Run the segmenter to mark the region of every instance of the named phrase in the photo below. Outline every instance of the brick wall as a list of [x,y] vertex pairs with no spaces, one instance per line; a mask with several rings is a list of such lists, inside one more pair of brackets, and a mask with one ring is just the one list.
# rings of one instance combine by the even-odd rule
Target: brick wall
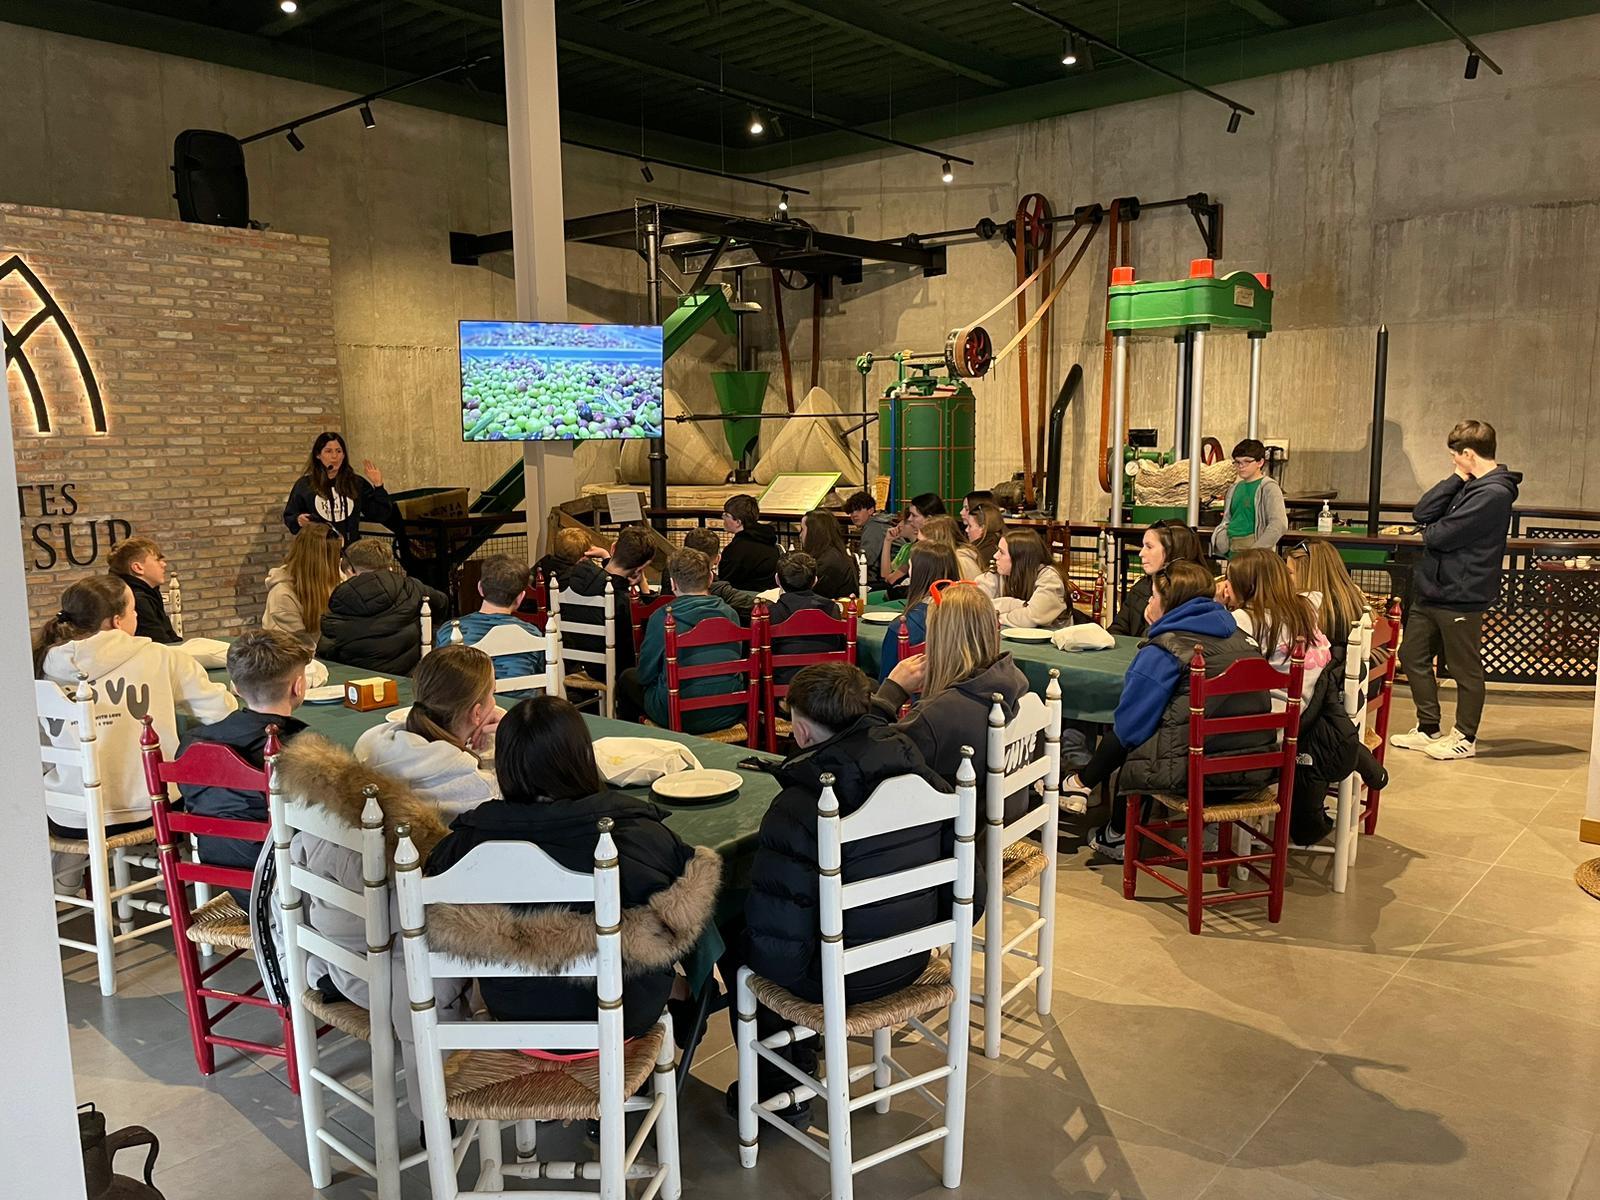
[[[78,577],[103,571],[111,544],[133,534],[156,538],[182,582],[187,634],[229,634],[258,623],[265,597],[264,576],[288,548],[281,509],[316,432],[340,425],[339,381],[335,356],[329,245],[325,239],[109,215],[0,204],[0,271],[15,255],[31,268],[77,332],[103,397],[107,431],[96,434],[81,377],[63,336],[47,321],[22,344],[47,407],[51,432],[40,434],[28,383],[18,362],[7,367],[30,609],[36,621],[55,610],[63,587]],[[18,271],[0,281],[0,316],[19,335],[41,305]]]

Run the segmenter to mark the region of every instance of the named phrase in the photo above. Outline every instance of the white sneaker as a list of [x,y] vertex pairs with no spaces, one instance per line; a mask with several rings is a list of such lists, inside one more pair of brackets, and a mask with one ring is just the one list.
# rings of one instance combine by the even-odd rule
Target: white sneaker
[[1408,750],[1417,750],[1426,752],[1431,746],[1445,737],[1442,733],[1438,735],[1428,735],[1419,728],[1415,727],[1408,732],[1391,736],[1390,745],[1397,748]]
[[1450,734],[1442,737],[1428,745],[1424,751],[1431,758],[1442,761],[1464,759],[1474,757],[1476,753],[1476,742],[1466,737],[1457,730],[1452,730]]
[[1058,798],[1058,807],[1062,812],[1072,814],[1083,814],[1088,811],[1089,791],[1074,773],[1061,783],[1062,790]]

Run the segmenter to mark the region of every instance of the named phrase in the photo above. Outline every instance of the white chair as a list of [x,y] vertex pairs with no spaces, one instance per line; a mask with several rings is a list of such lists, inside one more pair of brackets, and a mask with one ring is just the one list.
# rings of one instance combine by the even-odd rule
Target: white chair
[[425,597],[422,602],[420,613],[420,641],[421,655],[426,656],[433,648],[434,635],[433,622],[433,616],[429,600]]
[[[1346,642],[1345,667],[1341,690],[1342,712],[1353,722],[1357,742],[1363,741],[1367,729],[1368,707],[1367,701],[1373,633],[1371,614],[1363,614],[1361,621],[1352,628]],[[1361,828],[1361,781],[1358,773],[1353,772],[1339,782],[1333,842],[1332,890],[1336,893],[1346,892],[1349,869],[1356,859]]]
[[184,636],[184,622],[182,593],[179,579],[176,574],[171,574],[169,580],[164,603],[174,632],[181,638]]
[[[957,1188],[961,1181],[969,1046],[976,809],[975,776],[967,747],[955,794],[939,792],[921,778],[905,776],[883,781],[859,809],[841,820],[831,774],[822,774],[818,811],[819,913],[822,942],[822,1005],[809,1003],[742,967],[737,978],[738,1123],[741,1165],[756,1165],[760,1122],[791,1136],[829,1164],[832,1200],[852,1200],[854,1174],[943,1138],[943,1186]],[[850,881],[842,878],[843,849],[846,844],[931,824],[955,822],[955,856],[884,876]],[[951,916],[899,935],[844,948],[844,913],[872,903],[944,887],[954,889]],[[942,1111],[942,1123],[858,1160],[852,1154],[851,1115],[870,1104],[884,1114],[893,1096],[916,1089]],[[932,957],[921,979],[902,990],[868,1003],[846,1006],[846,977],[860,971],[947,945],[951,955]],[[945,1053],[942,1066],[914,1074],[891,1056],[891,1031],[905,1023]],[[790,1127],[775,1111],[818,1096],[826,1098],[828,1117],[825,1143]],[[824,1079],[811,1078],[776,1052],[820,1033],[823,1037]],[[763,1059],[793,1079],[795,1087],[770,1098],[758,1096],[758,1065]],[[765,1037],[757,1037],[757,1002],[794,1025]],[[873,1061],[853,1067],[849,1064],[849,1038],[872,1034]],[[941,1039],[922,1019],[948,1010],[946,1037]],[[871,1074],[873,1089],[852,1097],[851,1085]],[[943,1104],[927,1088],[939,1079],[947,1080]]]
[[[170,914],[161,897],[163,887],[153,827],[107,836],[95,718],[96,691],[81,673],[73,697],[51,680],[36,681],[36,710],[43,734],[40,751],[44,771],[56,768],[79,773],[82,790],[60,791],[46,779],[46,797],[84,811],[84,838],[49,837],[50,852],[87,857],[88,896],[55,892],[58,928],[88,916],[92,925],[92,942],[57,934],[59,944],[96,955],[101,995],[115,995],[115,950],[120,944],[171,927]],[[52,741],[68,728],[75,732],[77,746],[55,746]],[[161,920],[137,924],[135,911],[161,916]],[[156,899],[139,899],[145,892],[155,892]],[[135,880],[135,867],[145,874]]]
[[494,659],[537,652],[544,656],[544,670],[537,673],[495,678],[495,693],[535,690],[548,695],[563,696],[564,659],[559,623],[556,614],[552,611],[544,634],[538,633],[535,628],[520,621],[493,627],[474,643],[465,643],[459,620],[451,624],[450,644],[470,644]]
[[[531,843],[495,842],[479,846],[446,872],[425,879],[407,828],[402,825],[395,862],[407,981],[414,1031],[433,1200],[452,1200],[462,1194],[504,1196],[505,1178],[597,1181],[600,1200],[623,1200],[629,1180],[648,1180],[641,1196],[677,1200],[681,1193],[675,1055],[670,1019],[664,1014],[650,1032],[623,1044],[620,870],[610,819],[601,819],[592,875],[566,870]],[[526,966],[462,959],[429,949],[427,923],[429,905],[593,905],[597,952],[547,972]],[[435,977],[593,977],[599,1000],[596,1020],[532,1022],[438,1021],[434,998]],[[533,1121],[599,1119],[600,1162],[523,1161],[533,1153]],[[559,1064],[518,1055],[518,1050],[537,1049],[566,1051],[598,1050],[598,1060]],[[474,1188],[462,1191],[456,1177],[466,1146],[475,1139],[479,1149],[479,1174]],[[516,1123],[519,1162],[502,1161],[502,1127]],[[459,1151],[451,1152],[449,1120],[468,1122]],[[624,1141],[626,1113],[645,1112],[631,1140]],[[594,1197],[588,1189],[537,1192],[539,1197]],[[640,1151],[653,1131],[657,1163],[639,1162]],[[654,1078],[649,1097],[639,1094],[647,1078]]]
[[[570,672],[563,675],[563,690],[573,689],[602,692],[602,712],[607,718],[614,717],[616,682],[616,627],[615,596],[607,578],[602,598],[560,588],[559,578],[551,577],[549,599],[550,620],[558,623],[562,639],[561,650],[564,670]],[[575,634],[603,638],[603,651],[576,649],[566,641]],[[595,608],[597,599],[603,615],[600,624],[575,620],[574,606],[581,610]],[[604,669],[604,680],[595,679],[585,672],[571,670],[575,665],[584,663],[599,665]]]
[[861,611],[865,611],[867,607],[869,594],[868,571],[868,564],[865,556],[861,554],[855,554],[855,559],[857,564],[858,580],[858,598]]
[[[277,897],[283,918],[281,954],[285,957],[304,1133],[312,1185],[320,1191],[332,1183],[330,1150],[376,1181],[379,1200],[400,1200],[400,1171],[426,1160],[426,1150],[401,1159],[398,1148],[395,1040],[392,1032],[390,898],[383,812],[377,800],[377,785],[366,785],[360,829],[346,824],[327,808],[285,798],[278,789],[275,758],[267,761]],[[363,888],[356,892],[293,863],[290,845],[298,832],[345,848],[361,857]],[[342,1079],[324,1068],[318,1030],[327,1025],[370,1047],[370,1099],[355,1090],[349,1075]],[[306,894],[364,921],[366,952],[356,953],[331,941],[307,925],[304,900]],[[326,1002],[307,977],[307,959],[312,956],[364,981],[368,990],[369,1008],[349,1002]],[[372,1117],[374,1157],[369,1159],[344,1140],[342,1129],[325,1118],[323,1088]]]
[[[1021,698],[1017,715],[1008,725],[997,693],[989,718],[984,804],[986,825],[983,841],[986,895],[983,937],[979,943],[984,965],[983,994],[974,1001],[983,1005],[984,1053],[990,1059],[999,1058],[1003,1005],[1036,983],[1036,1012],[1047,1016],[1051,1006],[1059,811],[1061,699],[1058,670],[1051,669],[1045,702],[1031,691]],[[1005,819],[1006,800],[1043,782],[1043,801],[1008,824]],[[1008,988],[1004,987],[1004,966],[1008,955],[1031,963],[1022,978]],[[1005,917],[1008,904],[1032,915],[1023,927],[1007,937]],[[1022,900],[1018,894],[1035,880],[1039,886],[1038,903]],[[1035,935],[1038,939],[1033,954],[1020,947]],[[1028,839],[1035,831],[1042,831],[1039,846]]]

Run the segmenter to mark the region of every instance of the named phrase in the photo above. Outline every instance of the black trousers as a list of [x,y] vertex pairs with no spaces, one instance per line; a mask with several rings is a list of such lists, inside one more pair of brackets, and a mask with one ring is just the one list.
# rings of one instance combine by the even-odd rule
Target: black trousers
[[622,672],[617,678],[615,711],[618,719],[628,721],[639,722],[646,714],[644,705],[645,689],[637,669],[631,668]]
[[1469,738],[1477,735],[1485,700],[1484,670],[1481,656],[1482,612],[1459,612],[1414,603],[1409,610],[1399,653],[1415,701],[1418,727],[1443,728],[1434,663],[1442,651],[1458,690],[1454,726]]

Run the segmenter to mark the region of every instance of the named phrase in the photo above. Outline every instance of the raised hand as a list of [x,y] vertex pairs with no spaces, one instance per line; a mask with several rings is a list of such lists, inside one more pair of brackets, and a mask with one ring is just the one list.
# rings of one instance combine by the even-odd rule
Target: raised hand
[[375,487],[383,487],[383,475],[381,469],[370,459],[363,459],[363,469],[364,473],[369,482]]

